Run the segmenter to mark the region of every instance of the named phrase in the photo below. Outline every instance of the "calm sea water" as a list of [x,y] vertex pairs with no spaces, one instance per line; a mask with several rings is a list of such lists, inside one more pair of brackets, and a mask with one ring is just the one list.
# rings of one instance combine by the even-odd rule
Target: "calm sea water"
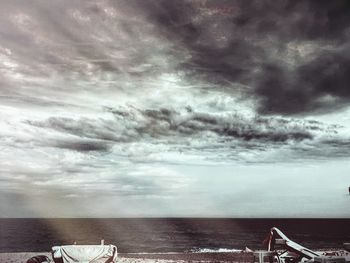
[[278,227],[289,237],[307,247],[315,249],[336,248],[341,248],[344,242],[350,242],[350,219],[224,219],[189,219],[184,219],[0,219],[1,226],[0,231],[0,252],[49,251],[53,245],[71,244],[75,241],[79,244],[99,244],[101,239],[104,239],[106,244],[114,244],[118,246],[119,252],[127,253],[134,252],[181,252],[230,249],[243,249],[247,246],[252,249],[263,249],[262,243],[270,228],[274,226]]

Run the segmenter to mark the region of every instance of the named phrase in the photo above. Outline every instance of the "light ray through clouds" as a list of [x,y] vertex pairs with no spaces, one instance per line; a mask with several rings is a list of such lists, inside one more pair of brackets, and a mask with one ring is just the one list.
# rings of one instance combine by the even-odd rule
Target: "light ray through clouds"
[[[350,65],[348,20],[344,14],[342,0],[333,4],[284,1],[247,4],[243,1],[182,1],[175,4],[170,1],[63,1],[49,2],[45,1],[2,1],[0,11],[0,135],[1,195],[3,216],[226,216],[327,216],[349,216],[342,190],[346,188],[345,175],[349,170],[347,163],[350,153],[350,119],[348,78]],[[294,206],[296,199],[306,204],[295,215],[282,206]],[[297,186],[285,189],[283,181],[296,181]],[[271,203],[271,207],[261,206],[261,199]],[[272,193],[265,190],[272,186],[279,188]],[[259,198],[249,194],[252,190],[260,193]],[[307,23],[307,29],[299,29],[301,23]],[[329,179],[329,174],[333,174],[334,181]]]

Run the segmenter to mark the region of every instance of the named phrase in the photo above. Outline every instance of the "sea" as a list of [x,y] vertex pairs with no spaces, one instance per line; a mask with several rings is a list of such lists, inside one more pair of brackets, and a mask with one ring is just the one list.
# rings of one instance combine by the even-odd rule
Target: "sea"
[[247,247],[251,249],[264,249],[263,242],[271,227],[277,227],[291,239],[309,248],[317,250],[329,250],[341,248],[343,243],[350,242],[350,219],[244,219],[214,218],[120,218],[116,219],[104,218],[45,219],[41,218],[23,219],[7,219],[0,219],[0,252],[33,252],[50,251],[52,246],[77,243],[78,244],[100,244],[101,240],[106,244],[113,244],[117,246],[120,253],[161,253],[184,252],[223,252],[243,250]]

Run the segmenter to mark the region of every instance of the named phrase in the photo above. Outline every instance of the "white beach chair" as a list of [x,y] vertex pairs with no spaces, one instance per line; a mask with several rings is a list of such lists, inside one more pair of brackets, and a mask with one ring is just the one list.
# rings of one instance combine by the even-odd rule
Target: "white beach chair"
[[78,263],[76,262],[85,263],[115,263],[117,258],[117,247],[113,245],[66,245],[62,246],[56,246],[52,247],[52,256],[55,263]]

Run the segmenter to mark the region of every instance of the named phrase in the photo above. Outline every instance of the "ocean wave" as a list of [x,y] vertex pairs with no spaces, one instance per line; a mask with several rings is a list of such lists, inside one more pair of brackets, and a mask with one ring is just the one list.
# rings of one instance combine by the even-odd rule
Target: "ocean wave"
[[241,249],[225,248],[214,248],[216,249],[210,248],[196,248],[189,251],[192,253],[221,253],[238,252],[242,252],[242,250]]

